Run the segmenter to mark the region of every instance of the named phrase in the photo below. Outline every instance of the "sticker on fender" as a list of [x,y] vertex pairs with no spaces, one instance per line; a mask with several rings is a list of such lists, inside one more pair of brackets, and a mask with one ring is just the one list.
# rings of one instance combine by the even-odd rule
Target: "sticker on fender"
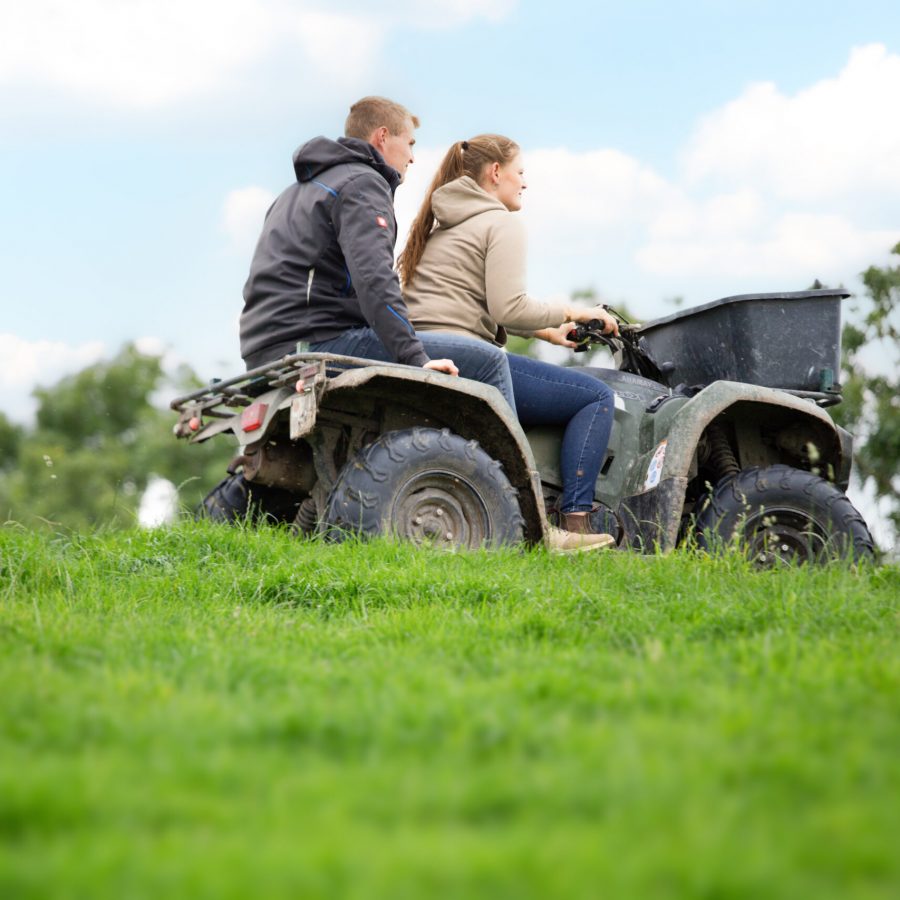
[[660,482],[667,446],[667,440],[663,440],[657,447],[651,459],[648,467],[647,474],[644,484],[644,490],[649,490],[656,487]]

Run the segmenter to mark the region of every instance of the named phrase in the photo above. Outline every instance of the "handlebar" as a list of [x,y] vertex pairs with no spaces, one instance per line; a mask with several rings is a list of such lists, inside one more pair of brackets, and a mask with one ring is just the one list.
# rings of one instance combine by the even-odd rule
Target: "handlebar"
[[600,320],[595,319],[584,323],[580,323],[567,334],[567,339],[577,344],[573,352],[584,352],[590,350],[594,345],[603,344],[615,353],[620,354],[619,369],[643,376],[664,384],[668,383],[656,363],[649,355],[638,333],[641,325],[620,322],[618,335],[604,333],[605,324]]
[[611,340],[613,336],[604,333],[605,323],[597,319],[593,319],[585,323],[580,323],[566,335],[567,339],[577,344],[573,352],[586,352],[592,344],[601,343],[612,346]]

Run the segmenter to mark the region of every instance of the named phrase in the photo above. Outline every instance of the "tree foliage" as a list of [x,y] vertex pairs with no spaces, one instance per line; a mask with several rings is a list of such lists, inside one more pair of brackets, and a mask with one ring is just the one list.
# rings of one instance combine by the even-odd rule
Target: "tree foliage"
[[[856,434],[856,473],[863,482],[871,480],[877,497],[886,498],[889,508],[888,514],[896,533],[900,531],[900,477],[897,472],[900,461],[900,265],[882,267],[871,266],[861,275],[866,291],[862,306],[857,309],[857,319],[844,326],[842,352],[844,402],[835,411],[835,420]],[[893,255],[900,256],[900,242],[892,250]]]
[[222,475],[233,448],[224,441],[192,446],[176,441],[171,432],[175,414],[158,408],[153,401],[159,391],[184,392],[199,384],[189,369],[178,373],[175,385],[165,376],[159,357],[142,353],[129,343],[112,360],[99,362],[51,387],[34,391],[39,403],[34,429],[23,429],[0,417],[0,515],[31,526],[43,522],[77,529],[134,525],[140,496],[154,474],[183,486],[182,501],[194,506]]
[[0,473],[14,466],[18,458],[20,446],[24,432],[22,428],[9,421],[4,414],[0,412]]

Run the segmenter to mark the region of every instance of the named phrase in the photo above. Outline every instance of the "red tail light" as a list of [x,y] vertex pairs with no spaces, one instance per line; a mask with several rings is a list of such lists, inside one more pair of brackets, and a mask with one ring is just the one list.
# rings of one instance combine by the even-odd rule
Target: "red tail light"
[[241,418],[241,426],[244,432],[248,432],[255,431],[262,427],[268,408],[268,404],[259,402],[255,402],[242,411]]

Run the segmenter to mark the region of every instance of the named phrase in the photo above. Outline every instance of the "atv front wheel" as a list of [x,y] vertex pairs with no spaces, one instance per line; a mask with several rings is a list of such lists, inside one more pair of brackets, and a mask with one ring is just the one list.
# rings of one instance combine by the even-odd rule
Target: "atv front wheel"
[[349,532],[364,536],[391,535],[418,543],[430,542],[437,546],[474,548],[519,543],[523,537],[523,521],[516,494],[499,463],[491,458],[475,441],[468,441],[450,431],[421,428],[389,432],[361,450],[342,470],[327,502],[321,526],[334,539]]
[[775,465],[765,468],[750,468],[721,480],[695,521],[699,547],[709,550],[719,549],[735,542],[758,566],[769,567],[781,562],[791,564],[820,563],[839,558],[856,560],[873,557],[873,540],[864,520],[843,492],[834,485],[811,473],[784,465]]

